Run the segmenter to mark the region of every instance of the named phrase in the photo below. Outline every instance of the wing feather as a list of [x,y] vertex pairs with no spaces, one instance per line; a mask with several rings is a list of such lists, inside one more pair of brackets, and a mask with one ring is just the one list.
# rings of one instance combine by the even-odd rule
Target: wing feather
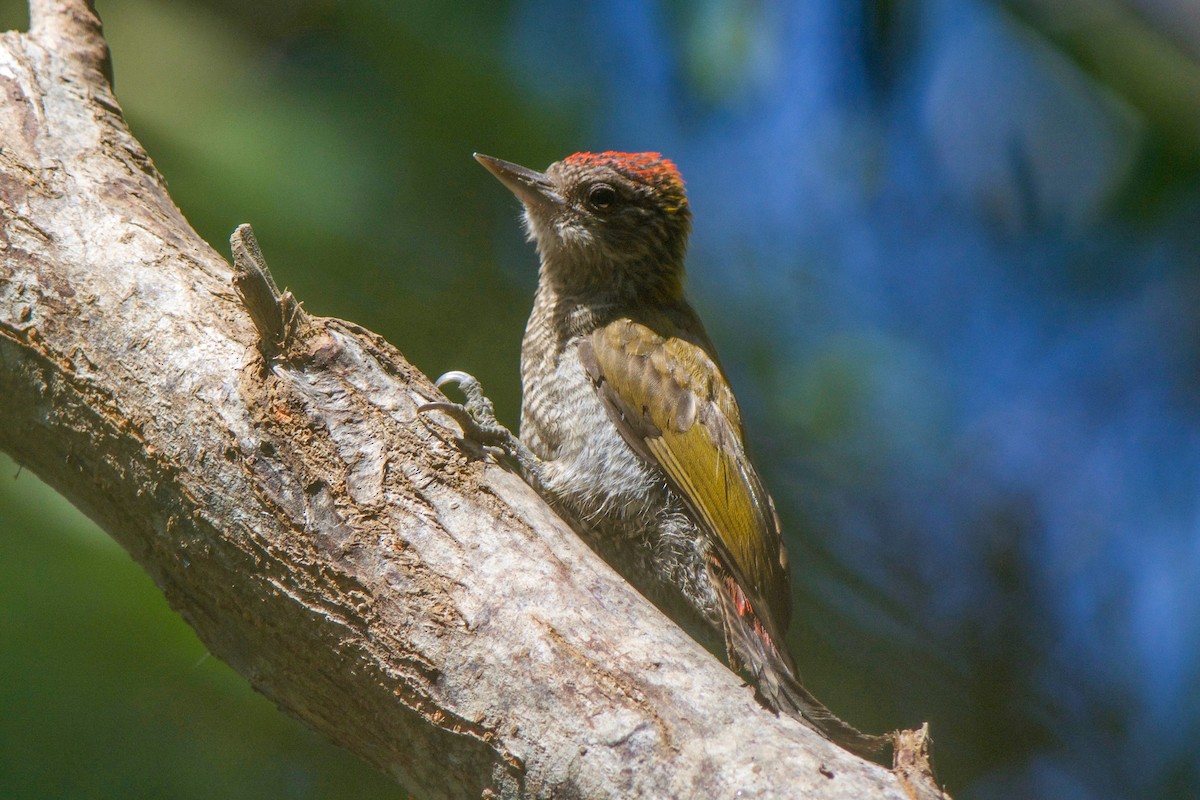
[[742,586],[771,637],[780,645],[790,617],[790,596],[785,556],[773,505],[745,451],[740,411],[708,341],[701,336],[686,335],[678,323],[666,316],[635,321],[624,317],[596,330],[580,343],[580,355],[611,417],[632,449],[660,468],[717,548],[717,556]]

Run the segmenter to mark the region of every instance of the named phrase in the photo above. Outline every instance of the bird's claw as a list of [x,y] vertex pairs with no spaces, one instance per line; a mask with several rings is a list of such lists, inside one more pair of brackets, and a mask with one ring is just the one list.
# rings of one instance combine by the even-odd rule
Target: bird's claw
[[457,385],[466,397],[466,404],[436,401],[424,404],[417,408],[418,415],[430,411],[441,411],[455,420],[462,429],[463,439],[474,443],[486,450],[512,458],[520,468],[526,480],[539,486],[544,471],[542,462],[523,442],[496,419],[492,402],[484,395],[480,382],[468,373],[454,370],[441,376],[435,383],[439,388],[452,383]]
[[437,401],[424,404],[417,408],[418,413],[441,411],[455,420],[461,426],[464,438],[482,445],[505,449],[513,437],[510,431],[496,420],[493,403],[484,395],[480,382],[469,374],[459,371],[450,371],[438,378],[435,385],[441,388],[449,384],[456,384],[466,397],[466,404]]

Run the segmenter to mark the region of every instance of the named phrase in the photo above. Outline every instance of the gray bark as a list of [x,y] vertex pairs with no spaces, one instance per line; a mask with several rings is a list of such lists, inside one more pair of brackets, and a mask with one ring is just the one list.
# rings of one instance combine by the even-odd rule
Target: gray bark
[[126,128],[107,79],[107,50],[94,12],[82,1],[34,0],[30,34],[4,33],[0,54],[0,447],[67,497],[129,550],[211,650],[291,715],[385,771],[419,797],[726,797],[903,798],[913,791],[907,778],[848,754],[794,721],[764,712],[742,682],[636,594],[568,529],[518,477],[421,424],[415,406],[441,395],[392,346],[354,324],[307,316],[252,271],[240,275],[194,232],[176,209],[150,159]]

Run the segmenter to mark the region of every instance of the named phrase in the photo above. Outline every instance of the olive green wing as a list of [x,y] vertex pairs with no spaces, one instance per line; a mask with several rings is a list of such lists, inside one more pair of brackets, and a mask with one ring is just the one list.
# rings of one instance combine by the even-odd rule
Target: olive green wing
[[745,594],[772,640],[786,653],[781,640],[790,618],[790,595],[785,554],[773,505],[746,453],[740,411],[707,341],[701,336],[686,336],[668,319],[653,321],[652,326],[623,317],[595,331],[580,343],[580,356],[611,416],[627,442],[645,459],[660,468],[699,523],[717,545],[717,555]]

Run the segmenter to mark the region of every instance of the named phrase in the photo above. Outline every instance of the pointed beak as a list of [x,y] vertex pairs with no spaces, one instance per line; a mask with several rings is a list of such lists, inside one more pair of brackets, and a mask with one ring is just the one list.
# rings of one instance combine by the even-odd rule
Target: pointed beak
[[474,153],[474,158],[514,193],[529,210],[551,210],[563,205],[563,199],[555,189],[553,184],[547,175],[516,164],[479,153]]

